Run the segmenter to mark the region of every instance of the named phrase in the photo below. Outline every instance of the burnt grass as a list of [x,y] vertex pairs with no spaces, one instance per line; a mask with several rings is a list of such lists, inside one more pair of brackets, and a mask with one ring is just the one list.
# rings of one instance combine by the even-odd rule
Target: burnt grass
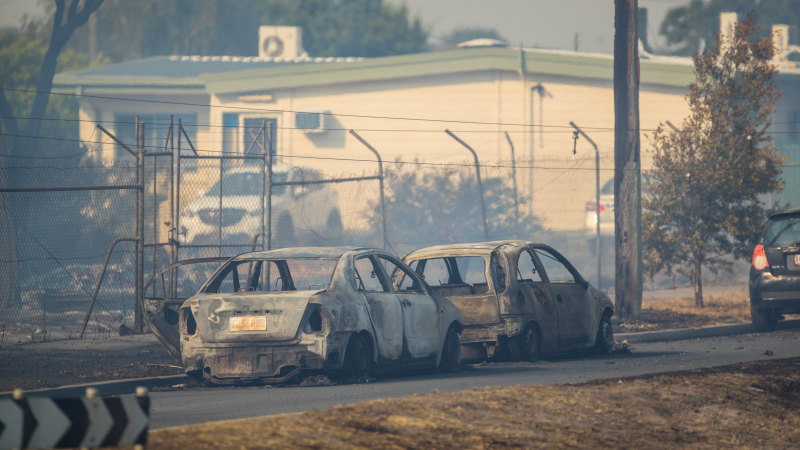
[[433,393],[397,399],[385,399],[298,414],[197,425],[149,432],[149,448],[179,449],[189,447],[203,448],[495,448],[500,447],[651,448],[655,446],[670,448],[724,448],[800,448],[800,357],[667,374],[591,382],[575,385],[487,387],[452,393]]

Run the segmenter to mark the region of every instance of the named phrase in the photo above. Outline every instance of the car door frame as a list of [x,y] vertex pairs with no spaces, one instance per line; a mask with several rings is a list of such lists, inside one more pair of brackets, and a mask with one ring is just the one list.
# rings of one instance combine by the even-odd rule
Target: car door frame
[[[382,364],[401,361],[404,354],[404,328],[402,306],[399,299],[394,291],[374,253],[359,254],[353,258],[354,280],[356,290],[363,300],[370,322],[377,349],[378,357]],[[357,267],[357,262],[362,259],[368,259],[372,265],[375,274],[384,291],[368,291],[360,289],[359,280],[361,276]],[[399,319],[399,328],[397,322],[392,320],[393,316]]]
[[[516,286],[517,295],[512,295],[510,301],[519,303],[518,309],[526,320],[535,320],[540,330],[541,350],[545,353],[557,352],[561,347],[561,342],[559,309],[556,304],[555,297],[552,293],[547,275],[541,263],[528,244],[517,249],[514,253],[514,262],[513,282]],[[519,260],[523,253],[527,253],[530,257],[534,266],[540,275],[540,281],[526,281],[518,279],[519,267]]]
[[[588,288],[589,284],[580,274],[577,270],[560,252],[545,244],[532,243],[529,246],[537,259],[550,288],[551,296],[555,299],[559,314],[559,322],[560,350],[566,350],[584,347],[593,342],[597,326],[596,309]],[[572,282],[552,281],[546,267],[536,251],[541,250],[551,255],[566,268],[573,278]]]
[[[403,317],[404,340],[407,353],[413,359],[421,359],[433,357],[434,362],[437,354],[441,351],[442,341],[441,329],[439,321],[438,306],[426,287],[420,276],[399,260],[387,254],[375,254],[376,259],[380,262],[381,257],[396,266],[397,270],[402,270],[405,274],[413,279],[419,288],[414,292],[399,291],[395,285],[394,274],[386,273],[383,264],[379,264],[402,307]],[[434,317],[434,323],[420,324],[420,318],[424,319]]]

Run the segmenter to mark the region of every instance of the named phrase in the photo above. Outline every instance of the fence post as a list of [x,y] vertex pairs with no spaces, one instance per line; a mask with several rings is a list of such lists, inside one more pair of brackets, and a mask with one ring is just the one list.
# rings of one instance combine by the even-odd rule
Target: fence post
[[482,221],[484,237],[487,242],[489,238],[483,191],[482,185],[479,162],[476,152],[471,147],[449,130],[447,128],[445,132],[471,152],[474,158],[474,161],[479,192],[482,217]]
[[591,138],[584,132],[571,120],[570,124],[575,130],[577,140],[577,134],[584,136],[593,147],[595,151],[595,166],[596,190],[595,201],[596,223],[596,254],[597,276],[597,287],[602,290],[601,263],[601,253],[602,247],[600,229],[600,211],[601,213],[600,196],[599,167],[599,151],[597,146]]
[[349,133],[357,139],[364,145],[376,156],[378,164],[379,172],[378,178],[379,180],[380,202],[381,212],[381,232],[382,248],[386,248],[387,241],[386,230],[386,216],[384,192],[384,177],[382,167],[382,159],[377,150],[361,137],[358,133],[351,129]]
[[136,245],[135,262],[135,282],[134,286],[135,302],[135,308],[133,328],[135,332],[143,332],[143,299],[144,227],[144,201],[143,197],[144,183],[144,160],[143,156],[144,150],[144,124],[139,121],[138,114],[135,121],[136,125],[136,159],[137,163],[136,174],[136,184],[139,187],[136,192],[136,223],[135,228],[137,241]]
[[[272,234],[271,230],[272,218],[272,204],[271,200],[272,190],[272,148],[273,124],[271,121],[268,127],[265,128],[264,138],[266,141],[264,146],[266,162],[266,231],[266,236],[264,240],[265,249],[270,251]],[[264,121],[264,125],[266,126],[266,121]]]

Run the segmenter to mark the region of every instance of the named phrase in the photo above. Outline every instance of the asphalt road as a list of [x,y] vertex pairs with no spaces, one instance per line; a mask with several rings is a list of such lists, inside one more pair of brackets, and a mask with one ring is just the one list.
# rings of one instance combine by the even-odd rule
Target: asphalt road
[[398,397],[430,392],[435,389],[443,392],[462,391],[473,387],[526,384],[563,384],[717,366],[766,359],[800,357],[800,329],[789,329],[774,332],[632,344],[630,353],[618,353],[605,357],[571,357],[528,363],[501,363],[474,365],[461,372],[450,374],[431,373],[384,378],[368,383],[333,386],[283,387],[200,387],[151,393],[151,429],[200,423],[320,409],[374,399]]

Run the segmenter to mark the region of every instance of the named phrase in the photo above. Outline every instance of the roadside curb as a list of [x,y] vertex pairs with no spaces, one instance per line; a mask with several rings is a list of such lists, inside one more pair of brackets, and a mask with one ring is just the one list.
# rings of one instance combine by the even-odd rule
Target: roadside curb
[[640,343],[699,338],[723,336],[738,334],[745,334],[752,331],[752,325],[748,322],[742,322],[733,324],[684,329],[663,330],[646,332],[626,333],[615,334],[615,340]]
[[[615,334],[615,340],[620,341],[624,340],[630,343],[656,342],[663,341],[688,339],[727,336],[739,334],[745,334],[754,332],[751,322],[741,322],[731,324],[694,328],[666,330],[632,333],[621,333]],[[800,327],[800,319],[792,320],[780,321],[776,329],[791,329]]]
[[[52,388],[43,388],[25,391],[26,395],[46,395],[52,397],[72,397],[84,395],[86,388],[91,387],[96,388],[101,395],[124,395],[134,393],[138,385],[150,389],[168,387],[191,382],[191,378],[186,375],[171,375],[166,376],[118,380],[64,386]],[[631,333],[621,333],[615,334],[615,341],[626,341],[630,343],[639,343],[727,336],[739,334],[745,334],[753,332],[751,322],[742,322],[731,324],[693,328]],[[779,321],[777,329],[785,329],[800,328],[800,319]],[[0,399],[12,397],[12,392],[0,392]]]
[[[117,380],[71,385],[63,386],[52,388],[45,388],[25,390],[25,395],[46,395],[53,398],[72,397],[79,397],[84,395],[87,388],[96,388],[101,396],[120,395],[134,394],[137,387],[143,386],[151,390],[155,388],[168,387],[189,382],[192,380],[186,375],[170,375],[165,376]],[[0,392],[0,399],[12,397],[13,392]]]

